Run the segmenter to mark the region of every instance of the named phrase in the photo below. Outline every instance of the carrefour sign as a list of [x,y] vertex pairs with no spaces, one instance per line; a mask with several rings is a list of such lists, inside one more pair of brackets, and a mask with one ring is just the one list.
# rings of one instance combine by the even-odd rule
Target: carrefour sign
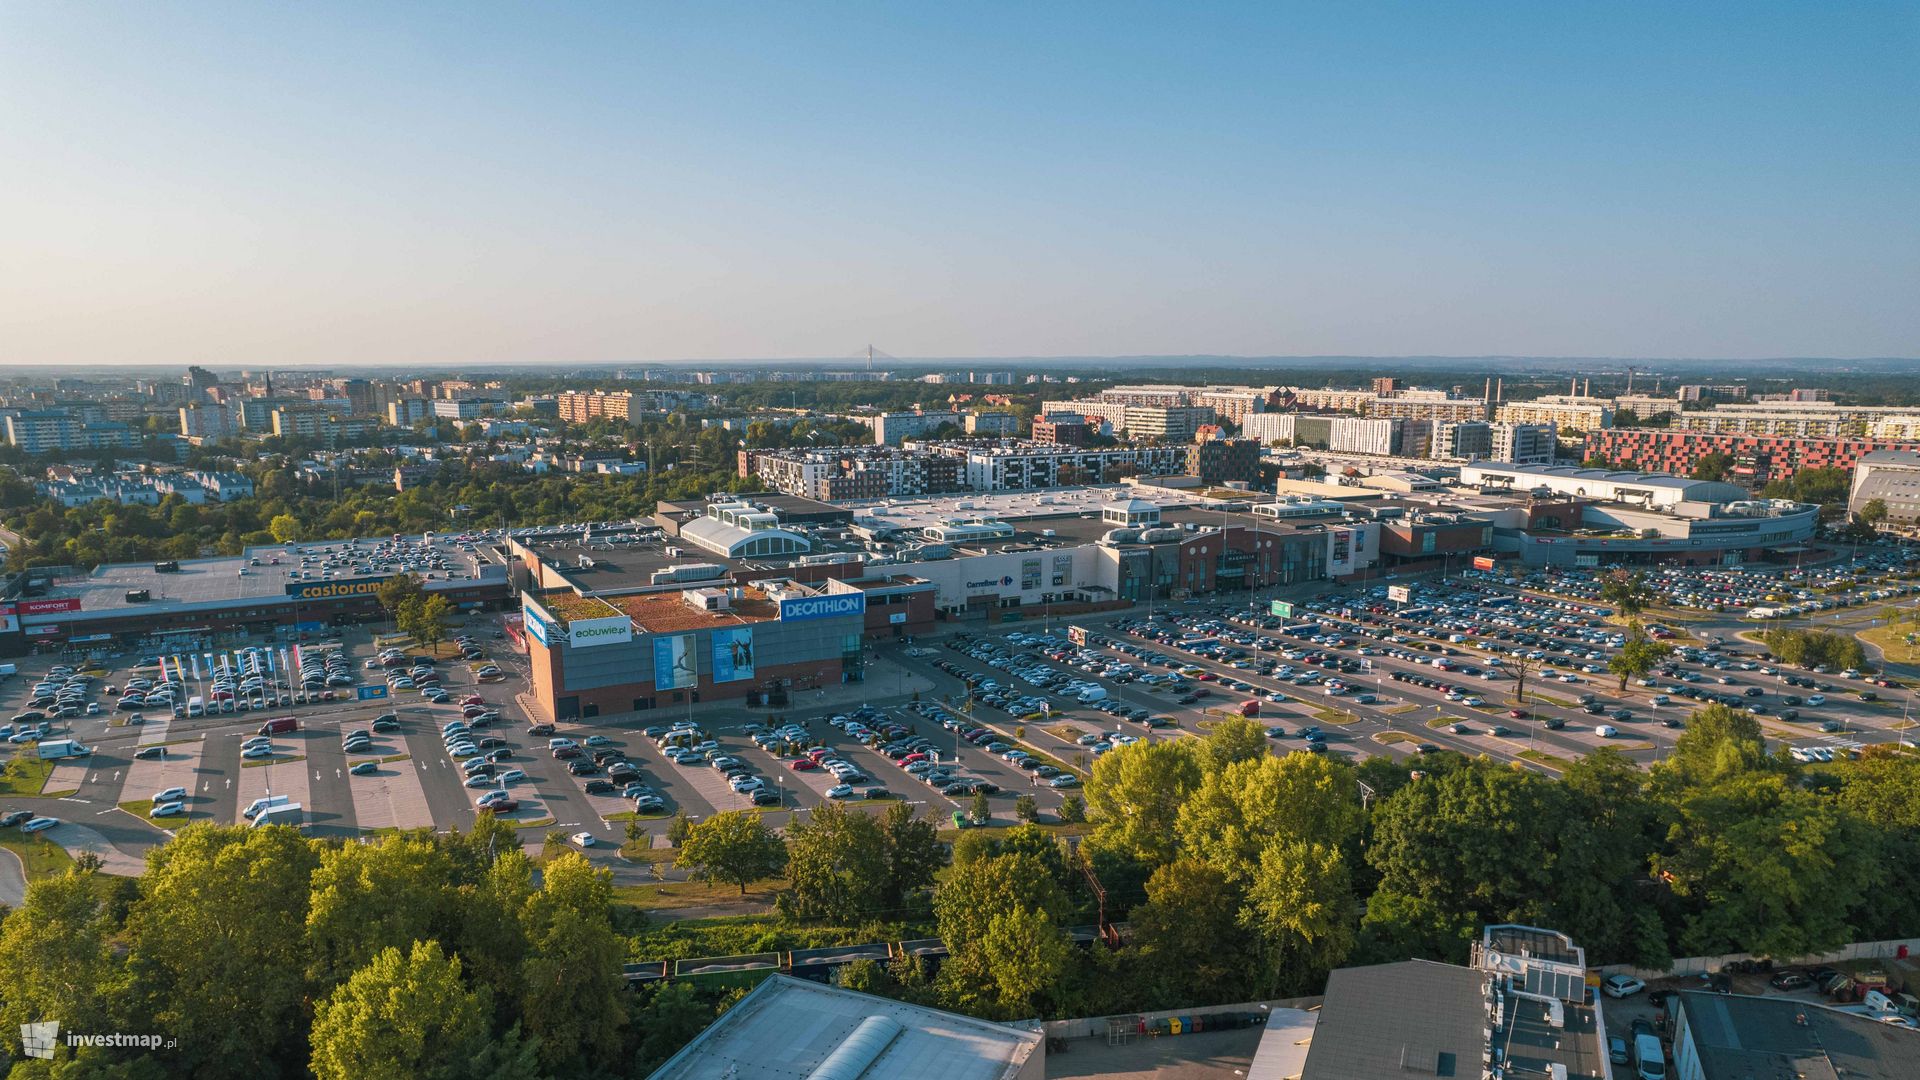
[[568,625],[567,634],[571,644],[575,649],[628,642],[632,640],[632,622],[626,615],[599,618],[575,620]]
[[866,599],[863,591],[847,594],[835,594],[824,596],[782,600],[780,606],[779,621],[788,622],[839,616],[864,615],[866,608]]

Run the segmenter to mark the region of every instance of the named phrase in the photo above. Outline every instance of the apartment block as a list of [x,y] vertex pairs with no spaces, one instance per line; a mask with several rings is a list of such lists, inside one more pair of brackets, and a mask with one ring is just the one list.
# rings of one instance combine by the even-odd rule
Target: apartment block
[[1553,464],[1557,453],[1557,427],[1553,424],[1503,424],[1492,425],[1489,458],[1495,462],[1515,464]]
[[960,428],[964,420],[960,413],[949,410],[932,411],[883,413],[873,418],[874,441],[878,445],[897,446],[907,440],[929,436],[945,424]]
[[1194,443],[1186,448],[1186,472],[1201,479],[1204,484],[1214,485],[1234,482],[1251,483],[1257,479],[1260,455],[1260,442],[1252,439],[1214,439]]
[[1032,426],[1032,441],[1043,444],[1084,445],[1089,441],[1091,430],[1084,416],[1077,413],[1057,412],[1034,418]]
[[241,421],[238,409],[226,405],[199,404],[179,407],[179,433],[184,437],[196,437],[217,439],[236,437],[241,433]]
[[1710,432],[1691,429],[1610,429],[1588,434],[1587,455],[1641,471],[1688,475],[1707,454],[1723,454],[1735,458],[1734,474],[1740,481],[1756,484],[1787,479],[1803,468],[1853,469],[1864,455],[1877,451],[1920,450],[1920,440],[1857,438],[1822,438]]
[[1569,395],[1551,395],[1528,401],[1507,402],[1497,407],[1494,419],[1506,424],[1552,424],[1562,431],[1579,432],[1594,432],[1612,427],[1615,411],[1611,399],[1598,399]]
[[1006,412],[970,412],[965,415],[965,431],[970,435],[979,435],[997,437],[1009,437],[1017,434],[1018,422],[1014,414]]

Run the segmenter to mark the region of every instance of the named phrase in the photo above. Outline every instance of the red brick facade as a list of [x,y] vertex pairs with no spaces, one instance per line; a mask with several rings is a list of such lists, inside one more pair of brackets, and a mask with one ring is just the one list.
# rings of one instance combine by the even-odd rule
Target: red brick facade
[[1863,454],[1877,450],[1920,450],[1920,442],[1861,438],[1817,438],[1708,432],[1674,429],[1613,428],[1588,432],[1586,446],[1587,456],[1605,459],[1618,467],[1688,476],[1700,460],[1709,453],[1722,453],[1736,458],[1735,481],[1757,483],[1788,478],[1803,468],[1853,468]]

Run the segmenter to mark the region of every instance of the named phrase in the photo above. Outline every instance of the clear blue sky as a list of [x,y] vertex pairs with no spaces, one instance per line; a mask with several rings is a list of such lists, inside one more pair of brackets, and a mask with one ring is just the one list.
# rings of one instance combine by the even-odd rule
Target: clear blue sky
[[1920,5],[1855,3],[954,4],[58,4],[0,4],[0,362],[559,362],[850,355],[870,341],[896,356],[1155,354],[1496,354],[1649,356],[1920,355]]

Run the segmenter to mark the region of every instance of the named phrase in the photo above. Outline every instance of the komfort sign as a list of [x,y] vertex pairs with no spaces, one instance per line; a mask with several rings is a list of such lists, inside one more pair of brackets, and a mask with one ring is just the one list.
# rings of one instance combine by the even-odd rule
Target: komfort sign
[[581,648],[629,642],[632,638],[632,622],[626,615],[599,618],[575,620],[568,624],[567,635],[573,648]]
[[779,618],[782,623],[820,618],[865,614],[866,597],[863,591],[851,593],[781,600]]

